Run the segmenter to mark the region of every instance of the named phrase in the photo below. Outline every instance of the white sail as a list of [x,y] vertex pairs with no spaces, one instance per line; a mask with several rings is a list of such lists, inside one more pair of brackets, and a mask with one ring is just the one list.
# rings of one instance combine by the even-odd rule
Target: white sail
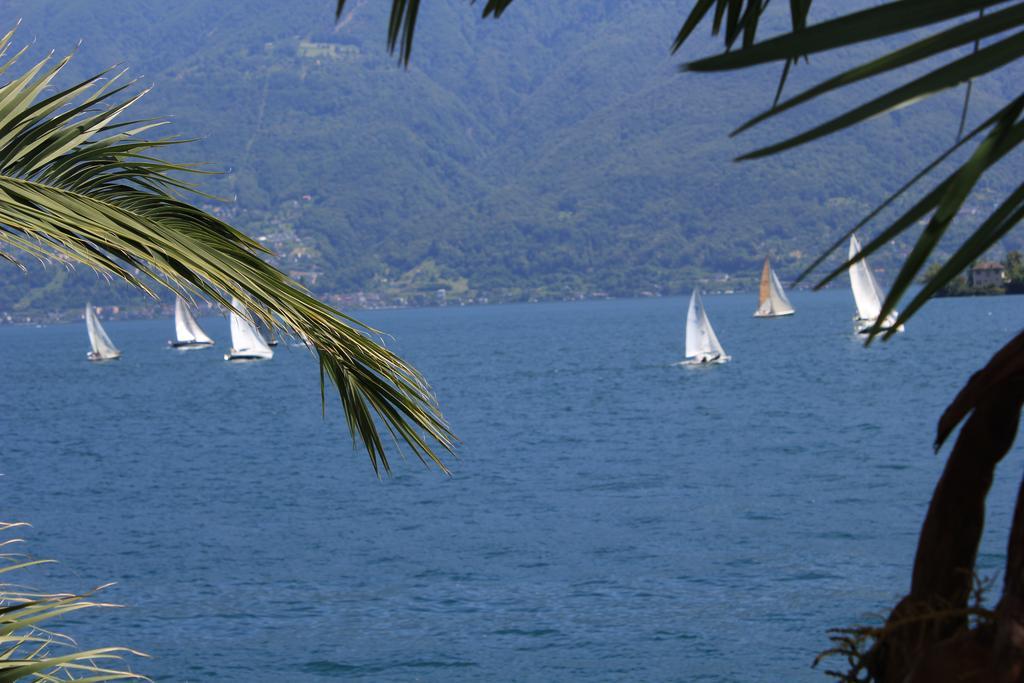
[[[866,329],[874,325],[881,311],[885,295],[864,258],[849,267],[849,274],[857,311],[856,320],[862,323],[859,329]],[[861,252],[860,244],[855,235],[851,235],[848,256],[851,260]],[[899,313],[894,310],[887,317],[883,327],[891,327]],[[898,329],[902,331],[903,325]]]
[[88,358],[95,360],[106,360],[120,357],[120,352],[114,345],[101,325],[97,315],[91,304],[87,304],[85,314],[87,328],[91,349]]
[[777,275],[773,269],[771,272],[771,299],[773,303],[773,309],[776,315],[784,315],[794,313],[795,310],[785,293]]
[[723,362],[729,358],[725,353],[707,317],[698,289],[695,288],[691,297],[688,311],[685,338],[685,356],[696,363]]
[[184,300],[179,296],[176,301],[175,308],[175,319],[176,341],[180,344],[203,344],[208,345],[214,343],[212,339],[202,330],[188,308]]
[[[225,359],[240,358],[258,358],[269,359],[273,357],[273,352],[251,322],[232,310],[230,314],[230,325],[232,344],[231,350]],[[234,309],[241,309],[242,305],[237,299],[233,298],[232,305]]]
[[755,317],[774,317],[792,315],[795,311],[785,294],[782,285],[770,264],[769,260],[766,256],[761,278],[759,307],[755,313]]

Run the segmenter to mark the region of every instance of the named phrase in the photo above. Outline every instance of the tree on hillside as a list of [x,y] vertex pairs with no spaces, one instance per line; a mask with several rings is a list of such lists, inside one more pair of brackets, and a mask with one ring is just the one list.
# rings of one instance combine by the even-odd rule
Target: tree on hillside
[[[902,299],[984,174],[1024,141],[1024,91],[1014,94],[979,125],[965,129],[972,80],[1024,57],[1024,0],[893,0],[815,24],[809,22],[812,0],[789,1],[790,31],[761,41],[757,34],[769,0],[695,0],[670,49],[677,52],[702,23],[710,22],[712,34],[723,38],[724,53],[684,64],[686,71],[718,72],[777,62],[782,73],[772,106],[734,130],[734,135],[805,103],[869,79],[913,66],[924,66],[924,73],[797,135],[740,157],[742,161],[776,154],[826,136],[951,87],[966,86],[964,109],[954,143],[819,256],[801,277],[806,277],[854,233],[920,184],[930,180],[961,156],[967,157],[936,182],[863,248],[854,261],[867,257],[924,219],[927,223],[903,263],[877,320],[883,321]],[[848,656],[850,670],[836,674],[845,680],[908,681],[1018,681],[1024,674],[1024,491],[1019,495],[1009,543],[1002,596],[993,613],[970,603],[976,589],[973,572],[983,526],[984,502],[997,464],[1013,444],[1024,399],[1024,332],[999,351],[983,369],[974,375],[940,419],[935,447],[939,448],[959,423],[964,423],[935,491],[919,539],[910,592],[893,610],[883,628],[837,632],[834,653]],[[868,339],[892,333],[1024,218],[1024,181],[962,241],[951,258],[933,271],[887,332],[877,324]],[[801,59],[866,41],[897,35],[901,46],[794,95],[784,96],[787,76]],[[405,65],[410,61],[420,0],[393,0],[386,40]],[[499,18],[513,0],[486,0],[482,16]],[[851,260],[830,271],[818,284],[819,288],[847,270]],[[340,18],[347,0],[337,0],[336,11]]]
[[[183,178],[203,170],[160,160],[161,149],[183,142],[172,138],[150,140],[143,136],[166,123],[154,120],[119,120],[146,91],[138,89],[120,73],[105,72],[57,92],[50,85],[72,58],[53,59],[52,54],[0,87],[0,258],[17,267],[25,256],[66,264],[82,263],[109,277],[122,279],[154,296],[163,289],[187,297],[204,296],[229,308],[234,297],[245,307],[239,313],[264,323],[273,330],[298,336],[318,356],[324,401],[328,378],[338,393],[351,435],[365,446],[376,473],[390,472],[383,431],[408,446],[421,461],[447,471],[439,453],[451,450],[453,437],[426,382],[414,368],[370,337],[376,332],[313,298],[306,290],[263,261],[264,248],[222,221],[189,205],[180,195],[192,188]],[[86,595],[36,595],[8,586],[0,586],[0,628],[4,641],[0,681],[29,677],[50,680],[83,677],[94,681],[137,676],[106,668],[103,662],[125,651],[106,649],[74,653],[73,642],[38,628],[43,621],[95,605]],[[10,55],[14,31],[0,38],[0,75],[9,72],[27,48]],[[0,574],[40,563],[0,553]],[[0,532],[13,526],[0,523]]]
[[1024,294],[1024,257],[1018,250],[1012,250],[1006,254],[1006,292],[1009,294]]

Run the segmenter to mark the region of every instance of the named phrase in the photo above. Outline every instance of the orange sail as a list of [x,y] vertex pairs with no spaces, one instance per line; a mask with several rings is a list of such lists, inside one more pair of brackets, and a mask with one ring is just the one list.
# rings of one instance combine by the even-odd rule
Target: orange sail
[[771,267],[769,258],[766,257],[761,276],[758,307],[754,314],[755,317],[776,317],[792,315],[795,310],[784,293],[781,283]]
[[764,263],[760,281],[759,298],[758,306],[759,308],[763,307],[764,303],[769,299],[771,287],[770,278],[771,270],[768,257],[766,257]]

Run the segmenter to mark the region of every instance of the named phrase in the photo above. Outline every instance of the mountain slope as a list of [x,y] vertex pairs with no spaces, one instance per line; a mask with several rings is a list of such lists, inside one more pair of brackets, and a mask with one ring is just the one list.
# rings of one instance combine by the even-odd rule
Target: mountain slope
[[[709,272],[755,277],[764,254],[771,251],[783,277],[789,277],[833,239],[953,138],[961,104],[959,93],[948,93],[803,149],[757,162],[731,164],[734,155],[820,120],[845,102],[830,101],[797,110],[779,127],[729,140],[728,130],[770,103],[776,73],[764,70],[712,76],[681,74],[667,50],[682,14],[676,4],[646,0],[553,3],[519,0],[500,22],[483,21],[461,0],[436,0],[424,6],[411,68],[403,72],[382,47],[387,2],[356,2],[336,26],[330,2],[176,2],[93,3],[82,0],[13,0],[0,7],[0,25],[22,18],[21,39],[60,50],[84,41],[68,74],[82,77],[113,63],[124,62],[157,86],[139,105],[140,115],[172,115],[177,135],[201,138],[182,153],[186,159],[208,161],[225,172],[204,188],[231,201],[216,208],[249,233],[264,236],[284,266],[321,293],[373,290],[410,297],[443,287],[460,296],[560,296],[596,290],[626,295],[644,290],[679,291]],[[24,274],[0,267],[0,311],[77,307],[86,296],[121,302],[136,301],[128,292],[103,293],[92,274],[58,275],[53,267]],[[1023,72],[1017,69],[977,84],[971,118],[979,121]],[[878,48],[865,45],[840,57],[824,56],[796,69],[790,88],[798,87]],[[1010,160],[987,182],[989,190],[1007,187],[1022,174],[1020,158]],[[707,39],[688,48],[688,56],[714,51],[718,45]],[[904,249],[898,244],[874,264],[885,266]],[[877,85],[854,91],[866,98]]]

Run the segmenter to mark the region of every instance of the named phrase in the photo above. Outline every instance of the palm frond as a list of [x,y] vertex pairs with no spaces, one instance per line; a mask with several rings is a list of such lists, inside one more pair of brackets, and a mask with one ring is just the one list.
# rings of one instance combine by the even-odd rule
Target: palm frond
[[[408,67],[410,61],[415,29],[420,7],[420,0],[392,0],[392,7],[389,20],[387,39],[389,52],[399,51],[399,60],[404,66]],[[484,18],[492,17],[498,19],[514,0],[486,0],[482,12]],[[340,19],[346,5],[347,0],[336,0],[335,21]],[[470,0],[470,4],[475,4],[477,0]]]
[[[942,66],[924,75],[873,99],[809,130],[776,144],[742,155],[739,160],[753,159],[771,155],[799,146],[863,122],[880,114],[902,107],[963,83],[1008,64],[1024,56],[1024,30],[1001,40],[985,48]],[[840,86],[832,86],[827,88],[819,87],[819,95]],[[888,70],[885,66],[879,69]],[[745,127],[752,125],[750,121]]]
[[1007,27],[1024,23],[1024,5],[1010,7],[980,20],[954,26],[947,30],[923,39],[838,75],[778,104],[747,121],[731,134],[736,135],[765,120],[820,96],[849,85],[917,62],[956,48],[1005,31]]
[[[923,74],[833,118],[785,140],[740,156],[741,160],[771,155],[814,141],[888,111],[911,104],[939,92],[965,83],[1024,58],[1024,2],[999,0],[896,0],[816,24],[803,26],[769,39],[732,50],[727,16],[725,52],[683,65],[689,71],[722,71],[781,61],[785,70],[797,58],[887,36],[939,26],[931,35],[911,40],[899,48],[828,79],[786,100],[777,96],[772,106],[735,129],[734,135],[826,94],[837,92],[848,86],[973,44],[973,51],[961,57],[947,57],[945,62]],[[858,257],[831,271],[817,286],[822,286],[930,214],[929,222],[914,244],[884,302],[880,320],[896,308],[973,189],[992,166],[1024,142],[1024,122],[1020,121],[1022,94],[961,139],[970,92],[968,88],[955,143],[844,236],[848,237],[931,173],[967,142],[980,139],[969,158],[866,245]],[[900,325],[910,318],[928,299],[984,253],[1024,218],[1020,187],[1008,195],[931,278],[898,318]],[[715,7],[728,4],[730,0],[699,1],[691,12],[677,49]],[[838,249],[844,240],[838,240],[801,275],[802,279]],[[711,33],[720,32],[718,17],[711,21]],[[883,331],[876,328],[868,338],[868,342]],[[805,21],[808,3],[799,8]],[[980,41],[987,38],[995,40],[982,48]],[[791,3],[791,13],[798,18],[797,8]]]
[[[882,308],[885,316],[895,308],[899,298],[923,267],[924,261],[948,226],[963,201],[982,173],[997,162],[1024,140],[1024,122],[1019,121],[1024,102],[1024,94],[977,127],[965,138],[964,143],[987,129],[990,133],[967,162],[915,203],[887,228],[867,243],[856,257],[845,261],[833,270],[815,286],[819,289],[846,272],[850,266],[872,254],[934,211],[933,218],[905,262]],[[931,278],[912,303],[898,318],[901,325],[919,308],[922,303],[955,276],[1008,230],[1003,212],[1012,217],[1016,203],[1008,200],[965,242],[957,256],[950,260]],[[912,184],[934,169],[958,147],[959,142],[934,161],[885,203],[889,204]],[[834,250],[867,221],[863,220],[835,243],[829,251],[819,257],[803,274],[802,278],[823,261],[828,253]],[[1003,230],[988,240],[990,225],[999,227]],[[953,267],[959,268],[947,276]],[[870,216],[877,215],[879,207]]]
[[[771,107],[736,128],[734,135],[815,99],[855,84],[938,56],[973,43],[972,53],[949,60],[927,73],[793,137],[743,155],[741,161],[776,154],[818,139],[963,83],[968,85],[955,144],[927,168],[930,172],[980,131],[962,139],[972,80],[1024,57],[1024,0],[894,0],[815,24],[809,23],[812,0],[789,0],[790,31],[759,42],[756,35],[770,0],[695,0],[672,44],[672,52],[679,51],[703,22],[709,22],[712,35],[722,36],[724,52],[683,65],[683,70],[707,72],[737,69],[782,61],[781,75]],[[901,47],[826,80],[786,100],[781,96],[792,66],[799,58],[898,34],[914,35],[938,26],[933,35],[910,41]],[[917,221],[931,210],[961,206],[960,190],[975,187],[982,173],[1019,143],[1015,134],[1009,134],[999,145],[988,137],[952,178],[939,184],[925,199],[866,245],[859,258],[867,256],[889,238],[906,230],[911,215]],[[908,319],[930,295],[953,279],[969,263],[968,258],[982,254],[1019,221],[1015,193],[994,212],[905,310],[900,319]],[[420,3],[415,0],[393,0],[387,39],[390,51],[399,50],[401,61],[408,66]],[[893,310],[899,296],[923,265],[922,257],[932,253],[935,237],[945,233],[952,216],[934,219],[919,239],[883,308]],[[922,171],[847,234],[864,225],[928,174]],[[499,17],[513,0],[488,0],[482,15]],[[818,266],[840,246],[841,239],[815,261],[801,279]],[[340,17],[347,0],[337,0],[335,16]],[[843,270],[841,266],[819,283],[819,287]],[[981,39],[997,38],[982,49]],[[991,119],[981,132],[996,124]]]
[[[714,71],[729,70],[802,57],[921,28],[960,17],[997,4],[1005,4],[1006,0],[893,0],[875,7],[843,15],[816,25],[807,26],[811,0],[795,3],[791,2],[791,31],[765,41],[736,50],[729,50],[732,46],[727,37],[738,27],[727,27],[725,53],[688,63],[685,68],[697,71]],[[689,30],[681,42],[678,38],[672,49],[678,50],[703,19],[705,13],[697,13],[704,2],[699,2],[687,19]],[[732,3],[737,0],[712,0],[717,5]],[[713,22],[712,33],[718,35],[720,27]]]
[[[131,83],[121,83],[121,73],[103,73],[39,100],[71,55],[49,66],[50,56],[0,88],[0,243],[35,256],[83,263],[103,273],[119,277],[155,296],[160,287],[188,296],[201,295],[228,307],[233,296],[246,308],[239,313],[259,319],[272,329],[299,336],[318,355],[322,382],[327,376],[337,389],[353,437],[364,444],[376,473],[390,472],[389,450],[380,435],[382,429],[406,444],[420,460],[447,471],[437,451],[452,452],[454,438],[424,378],[411,366],[372,338],[380,333],[321,302],[261,258],[264,248],[226,223],[188,204],[179,194],[193,187],[181,177],[201,172],[193,166],[164,161],[157,156],[161,148],[185,142],[174,138],[144,139],[161,121],[117,121],[147,90],[131,93]],[[0,54],[9,47],[13,33],[0,40]],[[0,68],[1,75],[17,62],[17,55]]]
[[[0,583],[0,683],[27,679],[50,681],[75,680],[79,681],[150,680],[144,676],[118,667],[126,655],[147,656],[128,648],[110,647],[80,650],[70,637],[44,628],[52,622],[73,613],[96,608],[110,608],[116,605],[94,601],[94,596],[106,586],[84,594],[44,594]],[[52,562],[47,560],[28,560],[22,555],[3,552],[0,556],[0,573],[21,572],[31,567]],[[0,532],[7,532],[24,524],[0,523]],[[7,538],[3,546],[22,541],[16,538]]]

